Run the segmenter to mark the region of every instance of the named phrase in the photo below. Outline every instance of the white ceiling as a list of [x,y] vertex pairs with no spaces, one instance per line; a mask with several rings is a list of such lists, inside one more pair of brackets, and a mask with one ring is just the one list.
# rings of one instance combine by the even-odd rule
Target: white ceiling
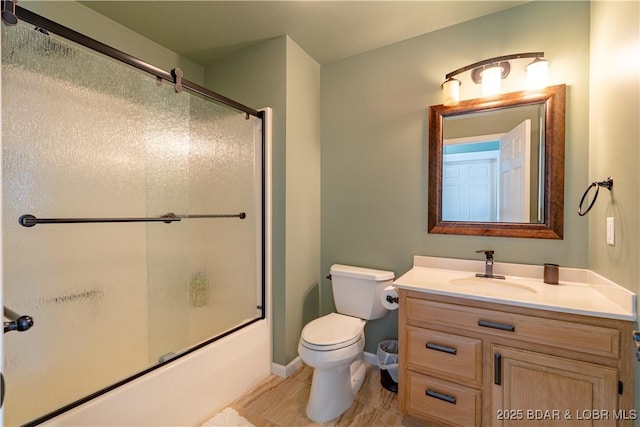
[[320,64],[325,64],[442,28],[522,4],[527,1],[484,1],[480,0],[462,1],[294,1],[82,1],[81,3],[165,47],[203,66],[214,62],[239,50],[253,46],[273,38],[287,34]]

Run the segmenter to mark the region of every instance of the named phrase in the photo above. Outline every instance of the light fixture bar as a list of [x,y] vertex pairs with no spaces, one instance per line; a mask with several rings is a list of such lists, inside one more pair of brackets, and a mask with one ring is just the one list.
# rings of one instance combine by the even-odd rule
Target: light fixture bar
[[453,71],[445,75],[445,81],[459,74],[482,66],[491,64],[515,59],[526,58],[531,58],[544,57],[544,52],[530,52],[526,53],[522,53],[500,56],[480,61],[466,66]]

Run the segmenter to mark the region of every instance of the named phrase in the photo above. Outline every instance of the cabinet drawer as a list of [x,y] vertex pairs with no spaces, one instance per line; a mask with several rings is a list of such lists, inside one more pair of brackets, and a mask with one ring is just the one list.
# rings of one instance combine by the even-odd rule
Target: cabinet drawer
[[437,421],[445,425],[462,426],[481,426],[481,392],[476,390],[408,371],[407,378],[408,395],[407,412],[412,416],[422,419]]
[[482,341],[478,339],[465,337],[431,330],[407,326],[407,346],[408,368],[441,378],[466,383],[470,383],[480,386],[482,381]]
[[615,329],[564,321],[470,307],[411,298],[407,298],[407,317],[412,321],[465,329],[491,335],[510,337],[540,344],[553,346],[591,354],[614,358],[618,358],[620,345],[619,331]]

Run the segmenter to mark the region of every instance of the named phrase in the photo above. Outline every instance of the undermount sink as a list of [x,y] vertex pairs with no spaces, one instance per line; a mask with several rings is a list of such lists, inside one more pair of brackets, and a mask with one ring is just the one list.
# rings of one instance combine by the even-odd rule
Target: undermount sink
[[460,278],[450,279],[449,282],[457,287],[462,286],[462,287],[487,288],[498,291],[501,289],[511,292],[521,290],[528,293],[535,293],[539,292],[535,288],[519,283],[502,279],[489,278],[481,277],[471,276]]

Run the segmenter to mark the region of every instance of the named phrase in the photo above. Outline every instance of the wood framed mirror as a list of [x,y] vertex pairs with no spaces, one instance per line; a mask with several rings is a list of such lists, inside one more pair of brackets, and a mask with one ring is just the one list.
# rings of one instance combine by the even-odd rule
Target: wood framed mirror
[[563,239],[564,200],[565,103],[566,85],[557,85],[534,91],[525,91],[464,101],[455,106],[434,105],[429,108],[429,180],[428,233],[552,239]]

